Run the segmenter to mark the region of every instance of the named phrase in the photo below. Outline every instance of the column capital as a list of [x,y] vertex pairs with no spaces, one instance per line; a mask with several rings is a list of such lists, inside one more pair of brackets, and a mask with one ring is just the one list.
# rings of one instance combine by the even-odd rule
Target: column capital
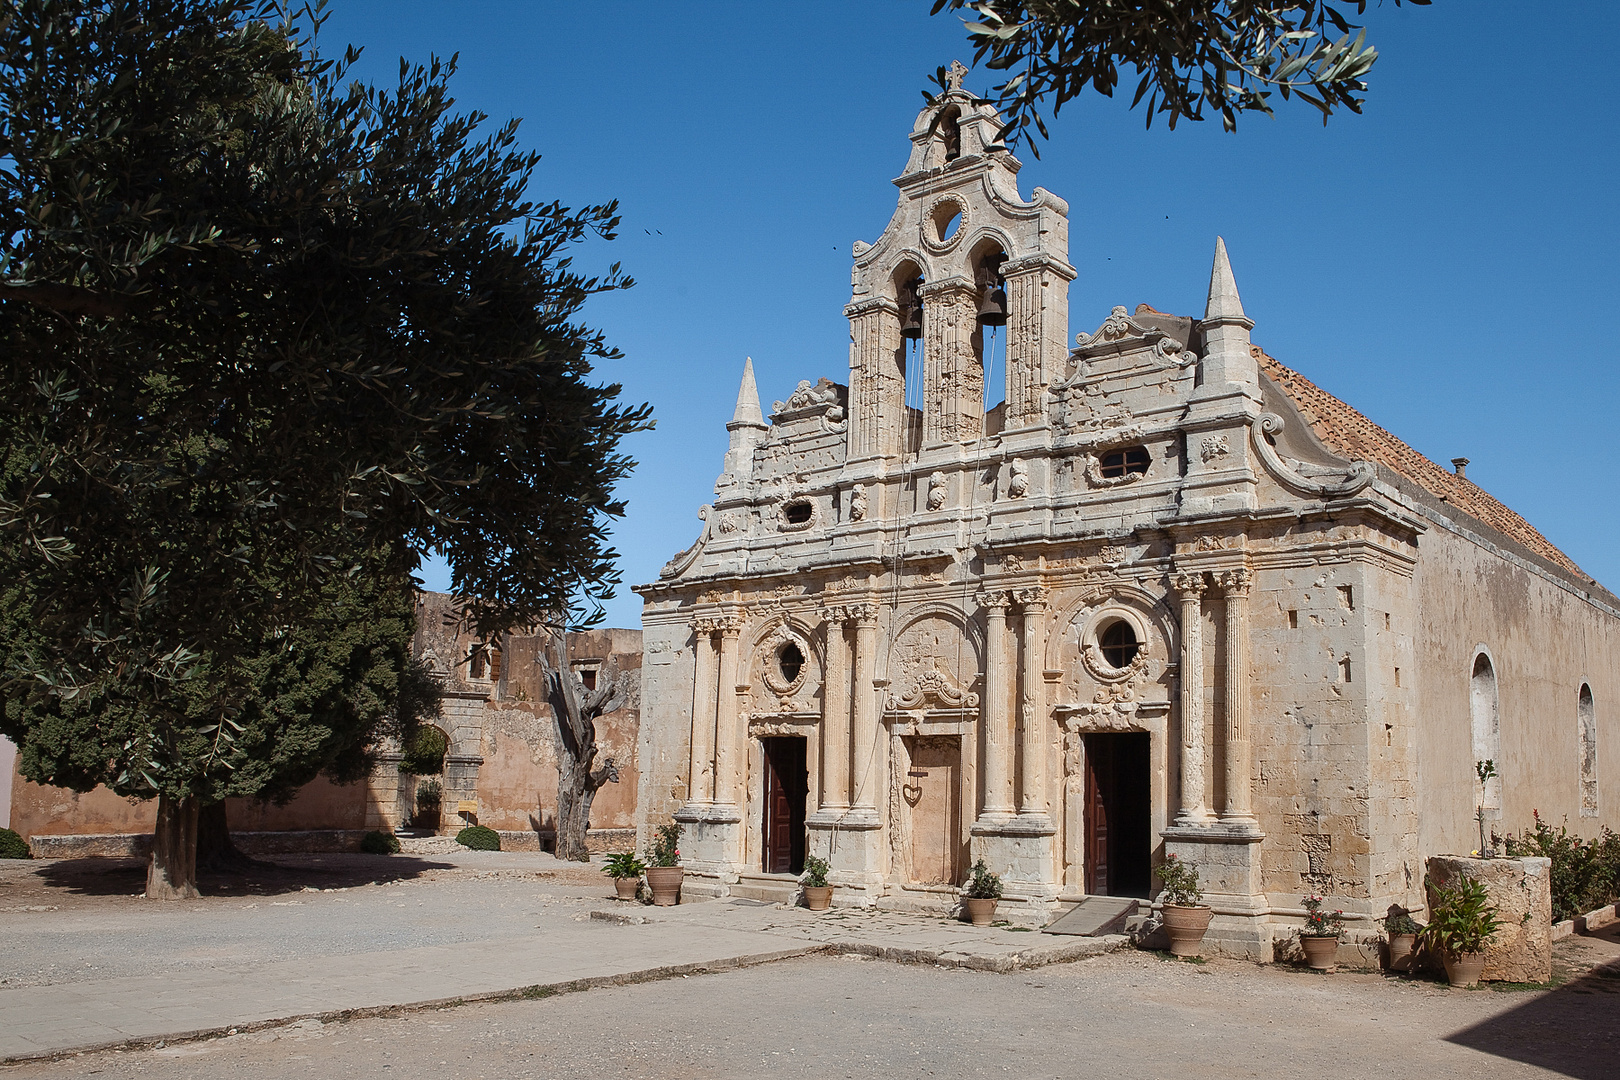
[[743,621],[741,616],[736,614],[711,614],[692,617],[691,624],[694,631],[701,634],[711,634],[719,633],[729,636],[735,636],[740,632]]
[[1221,571],[1218,578],[1220,586],[1228,597],[1244,598],[1249,595],[1253,581],[1253,576],[1251,571],[1245,568]]
[[1037,613],[1045,610],[1047,602],[1047,590],[1039,585],[1014,589],[1012,595],[1015,600],[1026,613]]
[[1207,587],[1202,571],[1179,571],[1172,575],[1170,581],[1172,588],[1184,598],[1201,596]]
[[893,300],[886,297],[877,297],[851,303],[845,307],[844,312],[847,317],[854,318],[874,312],[883,312],[897,316],[901,313],[898,304]]
[[825,604],[820,609],[823,620],[831,626],[841,626],[849,620],[846,606],[839,604]]
[[878,606],[875,602],[862,601],[844,605],[845,619],[860,626],[876,626],[878,612]]
[[975,599],[979,606],[989,609],[998,610],[1004,613],[1005,609],[1010,606],[1011,601],[1007,590],[983,590],[976,594]]

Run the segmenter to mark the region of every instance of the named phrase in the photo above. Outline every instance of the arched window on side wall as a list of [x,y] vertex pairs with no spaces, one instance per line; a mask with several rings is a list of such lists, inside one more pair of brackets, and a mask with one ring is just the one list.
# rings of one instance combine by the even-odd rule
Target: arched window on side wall
[[1599,817],[1599,797],[1597,767],[1597,735],[1593,695],[1589,685],[1583,684],[1580,689],[1578,700],[1578,711],[1581,795],[1580,817]]
[[[1502,766],[1500,759],[1500,726],[1498,685],[1493,665],[1487,653],[1478,652],[1473,663],[1470,690],[1470,705],[1473,758],[1475,762],[1490,760],[1495,762],[1499,774]],[[1501,779],[1499,775],[1487,780],[1484,790],[1484,804],[1488,817],[1498,817],[1502,808]]]

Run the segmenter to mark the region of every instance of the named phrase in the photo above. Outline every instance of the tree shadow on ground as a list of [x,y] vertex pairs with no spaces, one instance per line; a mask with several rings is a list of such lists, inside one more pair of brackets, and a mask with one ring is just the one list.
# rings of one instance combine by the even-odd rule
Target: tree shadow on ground
[[[433,870],[454,870],[456,865],[409,855],[376,856],[345,853],[341,854],[286,856],[263,860],[235,872],[199,871],[198,887],[203,897],[268,896],[314,889],[331,889],[414,880]],[[34,872],[47,888],[77,896],[126,896],[144,892],[147,868],[145,859],[92,857],[56,860],[41,866]]]
[[[1589,970],[1550,991],[1527,996],[1522,1005],[1446,1037],[1446,1041],[1492,1055],[1538,1067],[1580,1080],[1609,1080],[1620,1075],[1620,1031],[1614,1020],[1620,1009],[1620,961],[1612,961]],[[1620,923],[1592,934],[1620,944]]]

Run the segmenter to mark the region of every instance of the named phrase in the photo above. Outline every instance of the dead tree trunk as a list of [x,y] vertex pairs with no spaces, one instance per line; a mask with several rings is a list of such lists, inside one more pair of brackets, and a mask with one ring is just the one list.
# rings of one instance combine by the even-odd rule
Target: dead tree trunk
[[217,801],[201,808],[198,819],[196,864],[199,870],[226,873],[242,873],[267,865],[247,855],[235,846],[229,831],[225,802]]
[[146,898],[163,900],[196,898],[199,894],[196,882],[197,846],[200,803],[195,796],[177,799],[163,793],[159,798],[152,851],[149,863]]
[[587,691],[569,664],[565,631],[555,634],[556,664],[549,663],[542,649],[541,660],[548,701],[553,712],[558,734],[558,794],[555,853],[558,858],[579,861],[589,861],[586,843],[591,805],[597,792],[607,783],[619,781],[617,766],[610,756],[597,766],[596,719],[624,706],[626,697],[618,671],[611,669],[601,671],[596,689]]

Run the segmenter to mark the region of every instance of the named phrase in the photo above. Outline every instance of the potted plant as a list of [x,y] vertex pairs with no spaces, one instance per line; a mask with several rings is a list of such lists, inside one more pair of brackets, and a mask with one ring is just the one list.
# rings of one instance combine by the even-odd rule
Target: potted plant
[[973,865],[969,881],[964,891],[964,903],[972,925],[981,927],[990,925],[998,902],[1002,895],[1002,884],[998,875],[989,872],[986,862],[981,858]]
[[645,873],[655,906],[674,906],[678,904],[683,876],[683,869],[678,863],[680,853],[678,847],[682,826],[678,823],[672,822],[658,827],[657,835]]
[[1212,909],[1203,903],[1197,865],[1171,853],[1155,872],[1163,884],[1161,894],[1163,923],[1170,940],[1170,952],[1176,956],[1198,956],[1212,916]]
[[806,906],[810,911],[823,911],[829,909],[833,890],[833,886],[826,880],[831,865],[825,860],[810,854],[805,860],[805,869],[801,879]]
[[1419,926],[1406,909],[1392,907],[1383,924],[1388,943],[1388,968],[1395,971],[1404,971],[1409,968]]
[[1336,910],[1330,913],[1322,910],[1323,897],[1316,895],[1307,895],[1301,898],[1307,912],[1304,924],[1299,932],[1300,944],[1308,966],[1314,970],[1329,971],[1334,970],[1339,939],[1343,931],[1343,910]]
[[437,829],[441,822],[442,784],[436,779],[429,779],[420,784],[416,791],[416,807],[412,822],[416,828]]
[[1502,925],[1483,883],[1478,880],[1463,877],[1453,886],[1440,886],[1428,883],[1430,895],[1430,921],[1418,932],[1418,945],[1425,950],[1439,955],[1451,986],[1467,986],[1479,982],[1483,972],[1486,946]]
[[635,900],[638,891],[641,875],[648,867],[632,852],[621,852],[608,855],[602,871],[614,879],[617,896],[619,900]]

